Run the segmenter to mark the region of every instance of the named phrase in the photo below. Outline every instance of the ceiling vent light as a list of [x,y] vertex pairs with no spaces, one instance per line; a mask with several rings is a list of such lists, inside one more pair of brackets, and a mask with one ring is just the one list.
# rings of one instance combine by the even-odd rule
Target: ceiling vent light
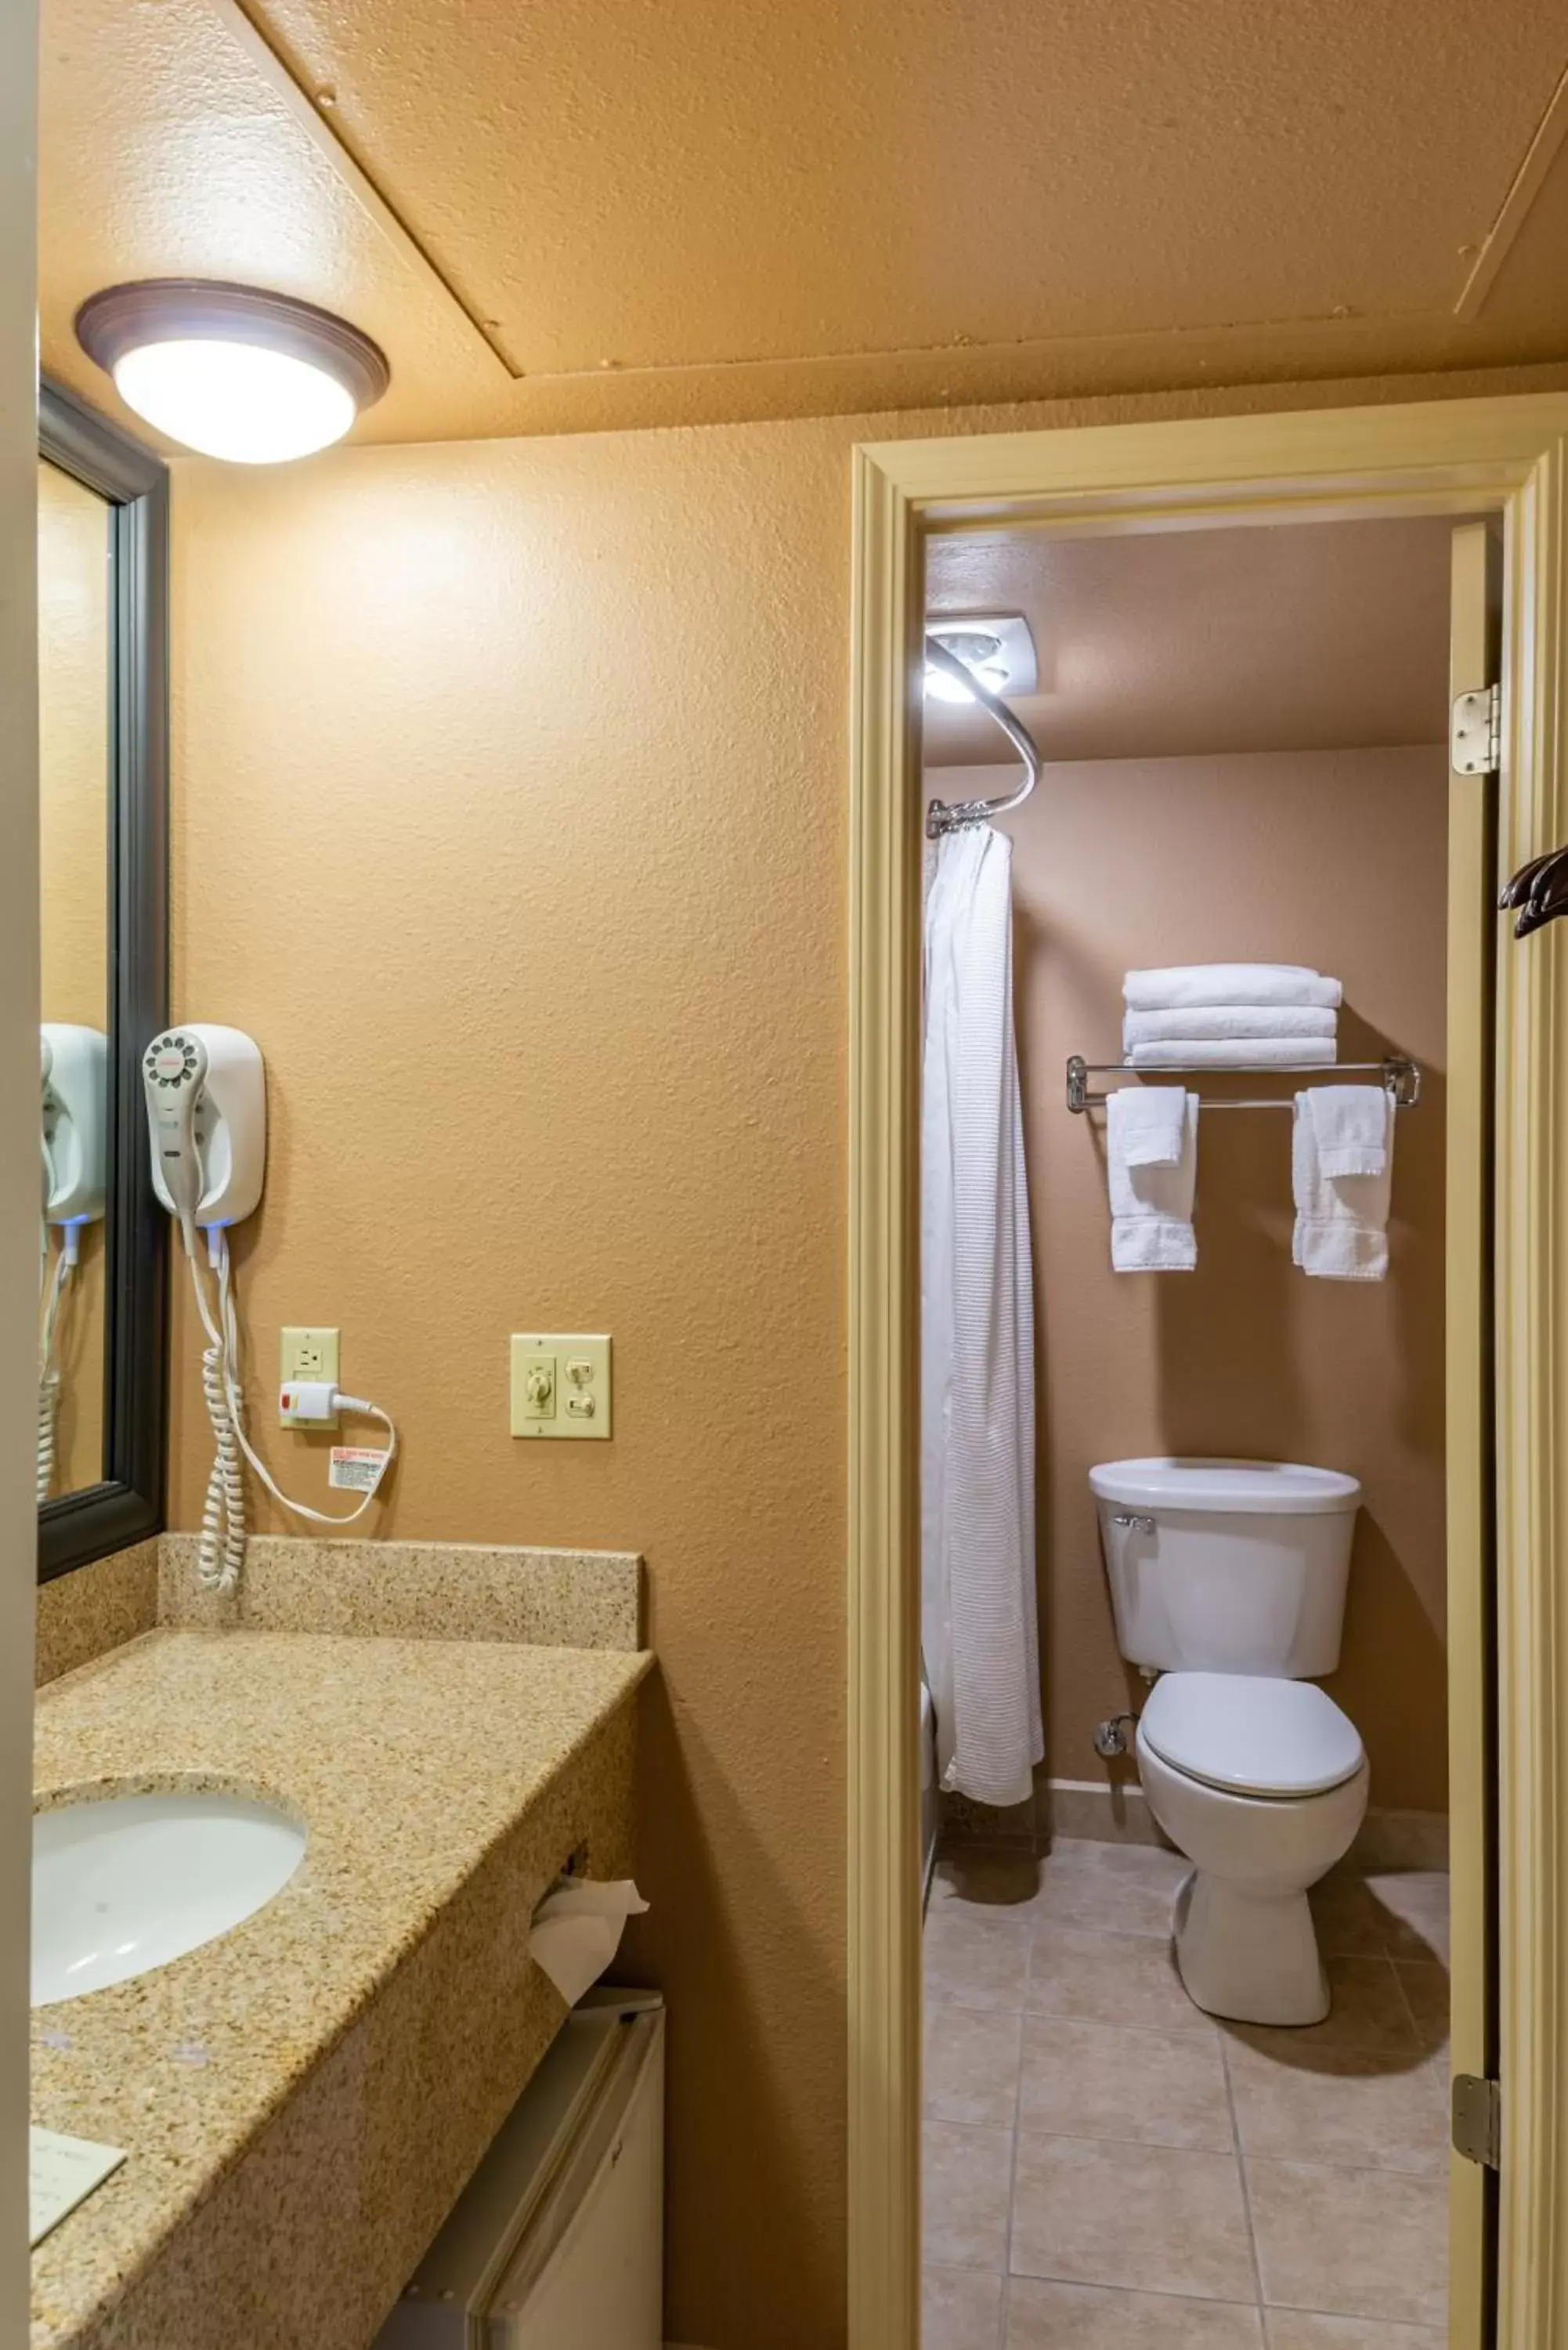
[[[1033,636],[1025,617],[1015,613],[957,614],[927,614],[925,626],[929,638],[965,666],[981,685],[999,694],[1031,693],[1037,685],[1037,662]],[[955,704],[972,703],[974,699],[961,681],[946,670],[928,662],[923,683],[927,699]]]
[[261,289],[195,279],[175,278],[124,283],[92,295],[76,315],[76,332],[84,350],[110,375],[125,404],[167,437],[205,455],[244,463],[281,463],[311,453],[342,438],[361,411],[380,398],[391,378],[387,359],[370,339],[337,317],[304,302]]

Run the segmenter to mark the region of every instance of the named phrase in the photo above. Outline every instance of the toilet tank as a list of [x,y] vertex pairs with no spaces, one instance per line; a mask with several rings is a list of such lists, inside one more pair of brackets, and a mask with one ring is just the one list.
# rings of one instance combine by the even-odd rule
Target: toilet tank
[[1106,1463],[1090,1469],[1121,1654],[1146,1668],[1308,1679],[1328,1674],[1338,1665],[1354,1525],[1361,1492],[1357,1480],[1334,1471],[1292,1463],[1155,1457]]

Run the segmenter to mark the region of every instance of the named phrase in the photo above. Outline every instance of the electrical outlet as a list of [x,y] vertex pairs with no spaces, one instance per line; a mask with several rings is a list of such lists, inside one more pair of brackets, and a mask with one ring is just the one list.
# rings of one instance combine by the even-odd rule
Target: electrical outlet
[[518,1438],[608,1439],[611,1434],[611,1341],[607,1335],[514,1334],[511,1339],[511,1433]]
[[[339,1382],[339,1331],[335,1328],[311,1327],[284,1327],[280,1340],[280,1387],[293,1381],[328,1381],[336,1385]],[[279,1425],[320,1429],[337,1426],[337,1415],[334,1414],[330,1421],[300,1421],[294,1414],[279,1409]]]

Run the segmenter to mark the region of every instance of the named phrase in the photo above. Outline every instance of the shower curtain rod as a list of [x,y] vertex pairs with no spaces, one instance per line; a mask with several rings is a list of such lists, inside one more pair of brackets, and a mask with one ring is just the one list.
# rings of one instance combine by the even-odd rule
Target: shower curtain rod
[[1011,795],[957,804],[932,802],[927,816],[926,835],[932,839],[966,826],[987,821],[1020,807],[1035,788],[1041,774],[1041,755],[1030,732],[998,696],[983,684],[968,665],[941,644],[935,634],[928,630],[924,642],[925,661],[957,680],[1001,729],[1025,764],[1025,779]]

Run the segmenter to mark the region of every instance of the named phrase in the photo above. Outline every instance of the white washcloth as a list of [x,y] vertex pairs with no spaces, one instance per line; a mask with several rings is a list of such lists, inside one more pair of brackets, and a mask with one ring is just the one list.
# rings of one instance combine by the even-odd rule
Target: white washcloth
[[1127,1167],[1179,1166],[1186,1139],[1186,1096],[1178,1087],[1120,1087],[1108,1096],[1108,1114],[1113,1147],[1119,1151],[1122,1161]]
[[1161,1041],[1306,1037],[1333,1039],[1336,1034],[1337,1014],[1322,1006],[1219,1005],[1189,1006],[1158,1012],[1127,1011],[1123,1023],[1124,1052],[1139,1044]]
[[1376,1095],[1383,1118],[1383,1166],[1381,1173],[1331,1176],[1321,1166],[1312,1090],[1296,1094],[1293,1130],[1293,1184],[1296,1214],[1292,1259],[1307,1275],[1341,1280],[1382,1281],[1388,1268],[1386,1225],[1390,1208],[1394,1107],[1386,1095],[1376,1088],[1355,1089]]
[[1255,1006],[1267,1004],[1310,1005],[1336,1009],[1344,999],[1341,983],[1305,967],[1257,963],[1216,964],[1128,971],[1124,979],[1124,996],[1129,1011],[1155,1011],[1231,1003]]
[[1194,1270],[1198,1248],[1192,1223],[1197,1158],[1198,1097],[1190,1093],[1177,1094],[1183,1106],[1181,1155],[1176,1165],[1128,1162],[1124,1150],[1124,1125],[1137,1131],[1133,1115],[1121,1106],[1137,1097],[1132,1089],[1116,1089],[1108,1096],[1106,1141],[1108,1192],[1112,1222],[1111,1242],[1113,1268],[1120,1273]]
[[1133,1068],[1228,1068],[1334,1066],[1338,1055],[1334,1036],[1284,1038],[1218,1039],[1187,1038],[1137,1045],[1124,1056]]
[[1363,1085],[1314,1087],[1305,1096],[1316,1146],[1318,1167],[1324,1176],[1336,1179],[1348,1176],[1376,1177],[1385,1172],[1392,1129],[1391,1106],[1384,1087]]

